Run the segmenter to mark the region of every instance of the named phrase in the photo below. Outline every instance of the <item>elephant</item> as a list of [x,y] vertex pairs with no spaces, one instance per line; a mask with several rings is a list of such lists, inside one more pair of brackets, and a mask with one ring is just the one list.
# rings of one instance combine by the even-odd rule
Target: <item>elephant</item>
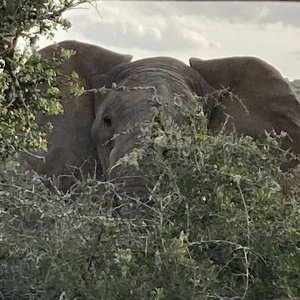
[[[238,57],[208,60],[190,58],[190,66],[176,59],[168,57],[154,57],[133,61],[130,55],[117,54],[100,47],[73,41],[59,42],[59,47],[76,49],[76,55],[62,65],[62,72],[68,74],[73,70],[78,73],[84,86],[89,89],[98,89],[104,86],[110,89],[105,93],[95,93],[87,92],[78,98],[70,95],[67,85],[62,83],[62,101],[64,108],[64,114],[59,116],[42,116],[40,124],[50,121],[53,123],[53,130],[48,136],[48,151],[40,155],[45,156],[45,161],[30,157],[29,162],[37,172],[51,176],[60,176],[58,187],[64,191],[68,191],[74,183],[74,177],[87,176],[94,173],[98,179],[108,179],[115,178],[120,170],[116,166],[119,159],[141,144],[138,124],[151,118],[151,109],[158,104],[163,106],[166,114],[181,122],[182,109],[193,110],[195,97],[201,101],[209,118],[208,127],[214,133],[219,131],[226,119],[226,115],[231,115],[230,122],[226,125],[228,129],[257,138],[262,138],[266,132],[277,131],[286,131],[292,139],[287,139],[285,147],[291,148],[296,155],[300,153],[300,103],[282,75],[273,67],[256,57]],[[133,190],[145,187],[147,183],[143,174],[135,175],[132,169],[126,168],[120,171],[123,176],[128,175],[125,186]],[[42,56],[49,56],[55,50],[53,45],[41,50]],[[219,88],[229,88],[229,93],[218,93]],[[242,102],[236,101],[233,93],[242,98]],[[74,173],[74,169],[79,171]]]

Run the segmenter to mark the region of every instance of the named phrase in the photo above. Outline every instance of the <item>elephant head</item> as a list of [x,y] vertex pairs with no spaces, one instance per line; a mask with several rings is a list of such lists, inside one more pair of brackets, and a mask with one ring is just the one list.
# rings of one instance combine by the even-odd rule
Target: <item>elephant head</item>
[[[87,176],[88,174],[100,176],[101,172],[101,167],[98,161],[95,144],[93,144],[90,131],[94,120],[94,106],[95,102],[93,93],[85,93],[79,97],[72,94],[66,81],[60,84],[61,96],[61,101],[65,112],[61,115],[49,116],[41,114],[37,115],[37,123],[42,126],[50,122],[53,126],[53,130],[47,135],[48,149],[46,153],[38,152],[30,154],[25,154],[27,162],[39,173],[51,177],[57,177],[57,187],[65,192],[72,186],[75,177]],[[61,64],[60,69],[61,73],[68,76],[74,71],[79,75],[80,84],[86,89],[90,89],[94,87],[94,82],[101,85],[101,76],[106,73],[113,67],[131,60],[132,56],[119,54],[94,45],[73,41],[66,41],[46,47],[39,52],[43,58],[51,58],[59,48],[72,49],[76,51],[75,55],[65,62]]]
[[103,96],[99,96],[98,101],[102,104],[97,107],[95,114],[95,120],[92,127],[92,136],[95,143],[102,167],[108,178],[112,178],[129,175],[131,176],[125,180],[126,189],[135,191],[141,187],[142,191],[145,186],[145,176],[140,176],[131,168],[117,167],[118,160],[135,148],[139,148],[140,144],[140,124],[152,118],[151,112],[153,107],[160,105],[166,116],[171,116],[175,121],[180,122],[184,121],[182,115],[182,110],[192,110],[194,107],[194,101],[195,95],[200,96],[207,96],[205,103],[207,107],[214,100],[210,96],[214,90],[211,86],[209,86],[200,74],[179,60],[167,57],[154,57],[131,62],[114,67],[110,72],[105,75],[105,86],[108,87],[114,86],[115,88]]

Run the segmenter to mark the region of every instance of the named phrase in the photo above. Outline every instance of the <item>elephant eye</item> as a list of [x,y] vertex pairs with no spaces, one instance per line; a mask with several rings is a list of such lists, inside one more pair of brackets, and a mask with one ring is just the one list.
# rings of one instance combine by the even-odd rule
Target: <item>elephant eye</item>
[[112,126],[112,122],[110,118],[108,117],[104,117],[103,119],[103,123],[105,127],[111,127]]

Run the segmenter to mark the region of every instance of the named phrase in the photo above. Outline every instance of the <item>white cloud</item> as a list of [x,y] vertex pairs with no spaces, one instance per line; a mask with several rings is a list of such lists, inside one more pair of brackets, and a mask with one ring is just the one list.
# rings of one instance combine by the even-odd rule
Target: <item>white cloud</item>
[[240,55],[251,55],[258,56],[272,63],[283,72],[286,77],[295,78],[300,78],[300,57],[291,53],[300,49],[300,5],[288,3],[242,3],[164,2],[111,2],[107,1],[97,5],[99,12],[91,8],[83,10],[79,9],[71,11],[68,15],[74,25],[68,33],[60,32],[54,37],[57,41],[65,39],[74,39],[94,43],[112,50],[134,55],[135,59],[151,56],[172,56],[187,62],[189,57],[194,56],[202,58],[209,58]]

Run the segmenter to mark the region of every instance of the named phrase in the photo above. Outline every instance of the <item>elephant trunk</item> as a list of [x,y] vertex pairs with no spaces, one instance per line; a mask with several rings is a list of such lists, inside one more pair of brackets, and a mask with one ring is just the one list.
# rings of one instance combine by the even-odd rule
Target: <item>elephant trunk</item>
[[136,150],[141,148],[141,142],[138,138],[140,132],[136,129],[132,129],[116,136],[98,146],[98,153],[104,172],[105,179],[115,185],[116,193],[116,206],[119,207],[119,213],[123,215],[131,218],[135,216],[144,214],[149,204],[150,187],[148,179],[138,167],[139,161],[138,157],[135,156]]
[[134,218],[138,216],[148,215],[151,203],[150,197],[151,189],[148,178],[146,177],[138,170],[133,166],[127,166],[117,165],[113,167],[109,173],[109,179],[112,180],[115,185],[117,194],[118,196],[116,200],[119,214],[123,216],[123,217]]

